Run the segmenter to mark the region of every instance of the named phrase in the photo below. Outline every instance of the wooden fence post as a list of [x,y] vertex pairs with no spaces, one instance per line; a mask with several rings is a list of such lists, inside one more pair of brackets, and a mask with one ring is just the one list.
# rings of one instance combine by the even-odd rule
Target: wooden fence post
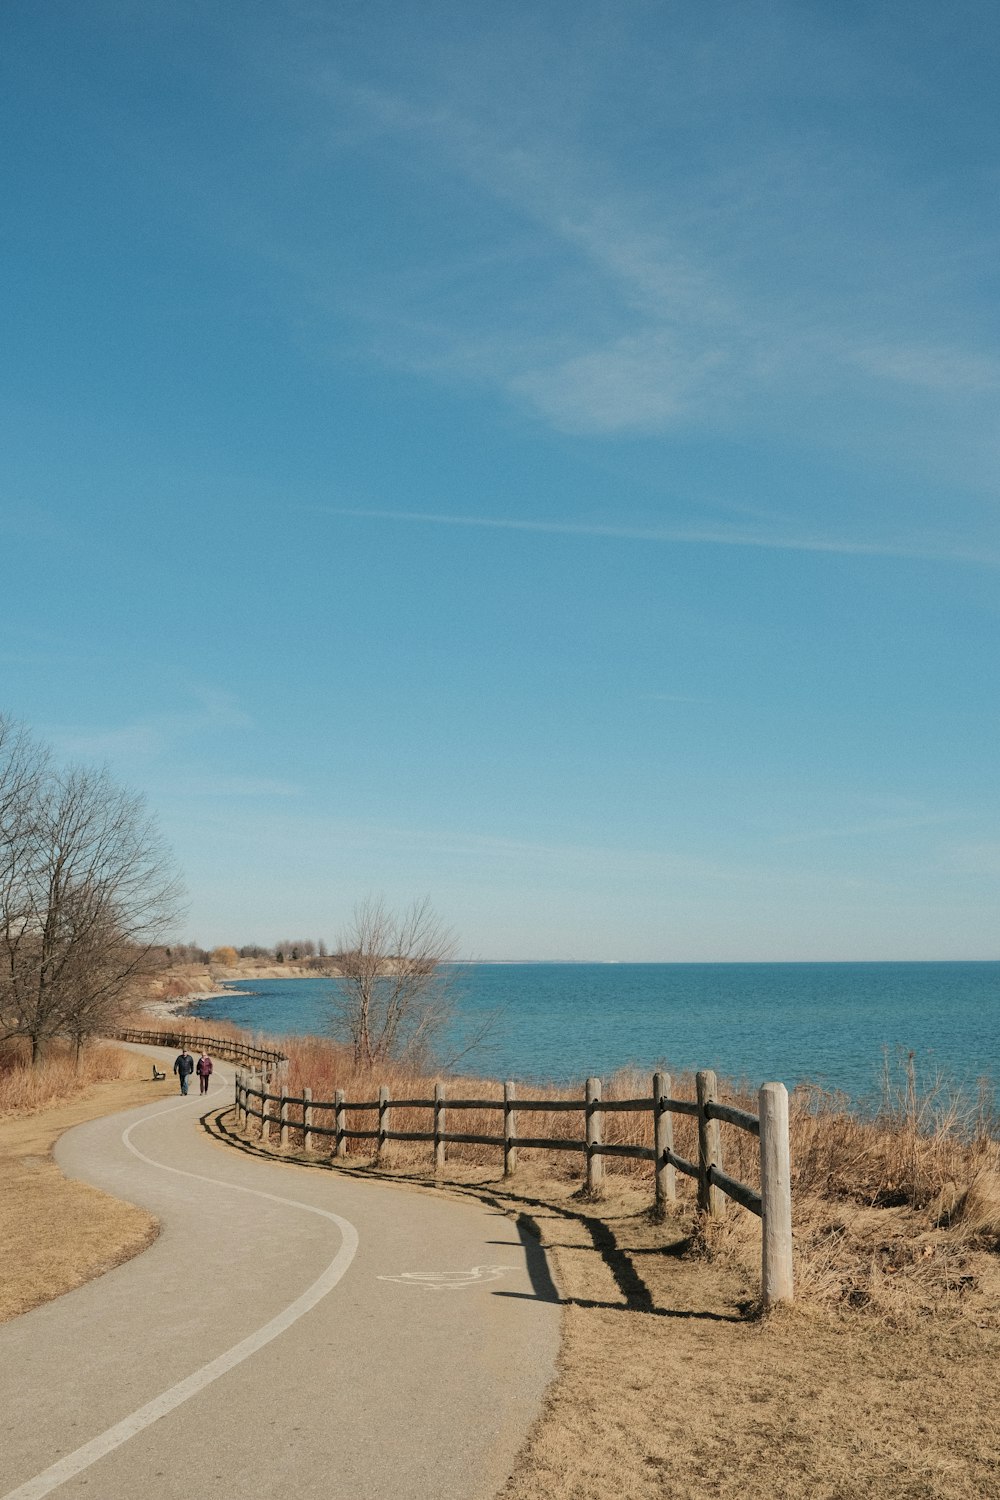
[[381,1162],[387,1142],[387,1133],[390,1126],[390,1110],[389,1101],[390,1097],[388,1088],[384,1085],[379,1087],[378,1104],[378,1134],[376,1152],[376,1160]]
[[339,1159],[347,1156],[347,1143],[345,1135],[345,1095],[343,1089],[335,1089],[335,1155]]
[[445,1090],[442,1084],[436,1082],[434,1092],[434,1159],[435,1169],[438,1173],[444,1169],[446,1157],[446,1146],[444,1136],[446,1125]]
[[507,1081],[504,1085],[504,1178],[510,1178],[516,1173],[518,1155],[516,1142],[517,1138],[517,1114],[515,1106],[516,1088],[514,1081]]
[[699,1147],[698,1207],[714,1218],[723,1218],[725,1213],[725,1196],[719,1188],[711,1182],[711,1168],[722,1169],[721,1132],[719,1120],[707,1117],[706,1106],[717,1102],[717,1079],[714,1071],[706,1070],[696,1073],[698,1135]]
[[670,1158],[673,1152],[673,1124],[672,1113],[665,1106],[664,1101],[669,1098],[671,1083],[670,1075],[657,1072],[653,1076],[653,1105],[654,1147],[656,1155],[655,1176],[655,1201],[657,1210],[662,1212],[666,1203],[676,1201],[676,1172]]
[[600,1106],[601,1102],[601,1080],[597,1078],[588,1078],[586,1082],[586,1127],[587,1169],[586,1184],[588,1193],[596,1197],[600,1195],[603,1183],[604,1167],[603,1157],[593,1149],[603,1143],[603,1117]]
[[788,1098],[784,1083],[767,1083],[759,1090],[760,1150],[762,1213],[762,1299],[765,1310],[780,1302],[792,1302],[794,1294],[793,1273]]
[[288,1102],[286,1094],[284,1080],[280,1086],[281,1092],[279,1110],[280,1129],[279,1134],[279,1143],[282,1149],[287,1146],[289,1129],[288,1120]]
[[265,1097],[267,1090],[266,1074],[262,1069],[261,1078],[261,1106],[260,1139],[263,1143],[269,1140],[269,1100]]
[[313,1150],[313,1137],[311,1129],[312,1121],[312,1091],[310,1087],[303,1087],[303,1094],[304,1101],[303,1110],[303,1149],[307,1152]]

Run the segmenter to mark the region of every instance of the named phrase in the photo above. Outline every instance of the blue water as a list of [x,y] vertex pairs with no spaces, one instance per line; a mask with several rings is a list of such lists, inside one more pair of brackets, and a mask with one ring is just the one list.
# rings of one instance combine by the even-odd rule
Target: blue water
[[[619,1067],[664,1065],[673,1073],[707,1067],[755,1086],[764,1081],[814,1082],[861,1099],[872,1096],[887,1048],[893,1063],[912,1049],[922,1079],[941,1074],[968,1089],[984,1074],[1000,1084],[1000,962],[956,963],[722,964],[483,964],[468,967],[460,1016],[443,1050],[455,1050],[483,1016],[499,1013],[490,1040],[460,1066],[495,1077],[576,1081],[590,1074],[606,1077]],[[273,1035],[329,1032],[329,979],[235,982],[229,995],[193,1006],[193,1012]]]

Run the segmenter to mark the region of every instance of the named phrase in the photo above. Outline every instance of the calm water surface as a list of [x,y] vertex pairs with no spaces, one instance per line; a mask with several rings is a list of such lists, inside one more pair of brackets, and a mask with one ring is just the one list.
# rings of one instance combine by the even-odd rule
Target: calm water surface
[[[665,1064],[675,1073],[707,1066],[755,1085],[763,1081],[817,1082],[862,1099],[873,1092],[886,1048],[894,1060],[912,1049],[923,1079],[940,1072],[967,1088],[985,1074],[1000,1084],[1000,962],[974,963],[740,964],[480,964],[468,968],[461,1017],[448,1041],[454,1051],[482,1016],[499,1013],[491,1039],[461,1066],[493,1076],[573,1081],[591,1074],[606,1077],[620,1066]],[[234,983],[226,997],[198,1004],[192,1013],[229,1019],[243,1027],[275,1035],[327,1032],[331,981],[298,979]]]

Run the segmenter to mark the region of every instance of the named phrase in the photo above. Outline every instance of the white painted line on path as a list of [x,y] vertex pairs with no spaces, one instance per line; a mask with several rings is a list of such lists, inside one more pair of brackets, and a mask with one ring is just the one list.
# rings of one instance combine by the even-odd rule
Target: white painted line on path
[[334,1288],[349,1268],[358,1247],[358,1234],[351,1222],[327,1210],[292,1199],[169,1166],[145,1155],[130,1139],[137,1127],[187,1105],[188,1099],[133,1123],[121,1135],[127,1150],[147,1164],[170,1173],[318,1215],[336,1224],[342,1235],[341,1248],[325,1270],[304,1293],[262,1327],[101,1434],[7,1494],[1,1500],[40,1500],[216,1381],[288,1329]]

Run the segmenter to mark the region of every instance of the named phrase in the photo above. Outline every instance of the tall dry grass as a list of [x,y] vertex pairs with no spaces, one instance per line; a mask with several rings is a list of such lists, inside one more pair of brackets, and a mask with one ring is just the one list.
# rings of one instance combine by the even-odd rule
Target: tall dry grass
[[0,1045],[0,1117],[35,1112],[74,1098],[96,1083],[145,1076],[149,1068],[144,1060],[122,1049],[101,1043],[94,1043],[84,1047],[77,1060],[74,1047],[56,1043],[51,1046],[38,1067],[31,1067],[29,1047],[18,1039]]
[[186,1016],[158,1016],[139,1010],[122,1018],[122,1028],[134,1028],[163,1034],[166,1044],[174,1044],[166,1040],[171,1038],[214,1037],[220,1040],[231,1040],[273,1049],[275,1045],[274,1038],[258,1033],[252,1034],[228,1021]]

